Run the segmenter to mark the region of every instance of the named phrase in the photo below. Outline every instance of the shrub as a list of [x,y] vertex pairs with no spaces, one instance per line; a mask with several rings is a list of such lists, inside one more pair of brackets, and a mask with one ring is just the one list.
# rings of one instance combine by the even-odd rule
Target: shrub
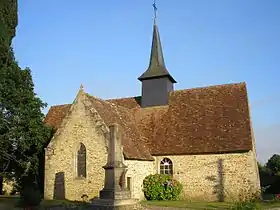
[[35,207],[40,205],[42,198],[39,189],[36,189],[32,187],[26,187],[26,188],[22,190],[21,195],[20,206],[25,207]]
[[150,175],[146,177],[145,178],[143,182],[143,188],[144,194],[147,200],[178,200],[179,196],[182,191],[182,184],[180,183],[169,175],[161,174],[156,174],[154,175]]

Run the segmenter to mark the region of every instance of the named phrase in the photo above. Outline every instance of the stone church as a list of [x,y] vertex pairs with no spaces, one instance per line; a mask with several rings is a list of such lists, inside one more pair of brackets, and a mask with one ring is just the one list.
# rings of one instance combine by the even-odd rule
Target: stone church
[[153,28],[153,34],[150,60],[148,68],[138,79],[142,84],[142,91],[140,96],[135,97],[104,100],[93,96],[85,92],[82,85],[73,102],[69,104],[57,105],[50,108],[45,120],[46,124],[55,128],[55,134],[45,150],[45,182],[44,195],[45,199],[58,199],[81,200],[85,195],[89,198],[97,197],[104,184],[104,170],[102,166],[106,165],[108,144],[109,126],[116,122],[122,131],[122,140],[125,162],[128,167],[126,178],[127,188],[131,190],[132,197],[141,200],[145,198],[142,189],[143,179],[148,175],[158,173],[171,175],[183,184],[183,191],[182,196],[187,199],[206,200],[210,201],[235,199],[244,194],[250,195],[256,193],[260,188],[254,136],[251,122],[246,83],[227,84],[179,90],[174,90],[175,80],[168,71],[165,65],[157,23],[155,18]]

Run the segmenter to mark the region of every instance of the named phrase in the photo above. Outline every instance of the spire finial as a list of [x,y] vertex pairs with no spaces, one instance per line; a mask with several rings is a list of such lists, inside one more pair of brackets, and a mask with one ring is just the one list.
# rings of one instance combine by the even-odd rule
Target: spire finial
[[156,20],[157,14],[157,9],[156,4],[156,0],[154,0],[153,6],[154,10],[154,17]]
[[138,78],[141,81],[152,78],[161,77],[170,77],[168,78],[172,81],[170,82],[177,83],[174,79],[169,73],[165,66],[165,65],[162,48],[160,38],[158,27],[156,19],[157,19],[157,9],[155,0],[154,1],[153,5],[154,11],[154,15],[153,34],[151,50],[149,66],[147,70]]

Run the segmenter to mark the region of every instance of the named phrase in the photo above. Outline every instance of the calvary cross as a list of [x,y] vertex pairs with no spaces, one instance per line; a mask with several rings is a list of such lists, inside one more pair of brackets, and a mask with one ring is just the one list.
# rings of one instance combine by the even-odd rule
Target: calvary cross
[[153,6],[154,10],[154,14],[156,18],[156,13],[157,9],[155,0],[154,1]]

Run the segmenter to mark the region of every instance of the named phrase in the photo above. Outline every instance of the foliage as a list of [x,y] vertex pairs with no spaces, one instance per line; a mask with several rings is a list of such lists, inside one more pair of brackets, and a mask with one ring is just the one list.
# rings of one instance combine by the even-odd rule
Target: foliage
[[154,175],[150,175],[146,177],[145,178],[143,182],[143,188],[144,194],[147,200],[178,200],[179,196],[182,191],[182,184],[173,178],[172,176],[164,174],[156,174]]
[[41,202],[42,198],[41,194],[38,188],[35,186],[29,185],[31,186],[25,186],[21,193],[21,199],[19,203],[19,206],[22,207],[30,207],[39,206]]
[[267,165],[264,165],[259,162],[257,162],[259,172],[262,173],[270,173],[270,170],[265,166]]
[[31,210],[40,209],[44,210],[57,209],[71,209],[76,210],[87,209],[91,209],[91,204],[79,201],[59,200],[42,200],[39,206],[25,206],[27,208],[23,208],[24,206],[25,205],[23,201],[20,197],[16,196],[0,196],[0,209],[10,210],[11,209],[26,209]]
[[274,154],[268,161],[266,165],[266,167],[270,170],[273,175],[276,175],[280,173],[280,155]]
[[260,180],[264,199],[267,199],[268,195],[271,194],[276,194],[280,193],[280,156],[276,154],[275,154],[271,156],[265,165],[258,163],[259,172],[260,176]]
[[[12,39],[15,35],[16,29],[15,31],[18,22],[17,13],[17,0],[1,0],[0,9],[0,25],[3,27],[0,27],[0,36],[5,39],[8,46],[12,45],[11,44]],[[0,40],[3,41],[3,39]]]
[[51,136],[51,130],[44,125],[43,120],[44,116],[42,110],[46,105],[34,92],[34,85],[32,79],[31,70],[27,68],[23,70],[19,67],[15,59],[11,45],[12,39],[15,35],[17,23],[17,0],[1,0],[0,9],[0,146],[1,150],[0,165],[1,172],[3,172],[3,168],[10,172],[18,183],[21,189],[23,189],[27,178],[37,183],[39,172],[39,168],[40,158],[42,157],[45,144]]

